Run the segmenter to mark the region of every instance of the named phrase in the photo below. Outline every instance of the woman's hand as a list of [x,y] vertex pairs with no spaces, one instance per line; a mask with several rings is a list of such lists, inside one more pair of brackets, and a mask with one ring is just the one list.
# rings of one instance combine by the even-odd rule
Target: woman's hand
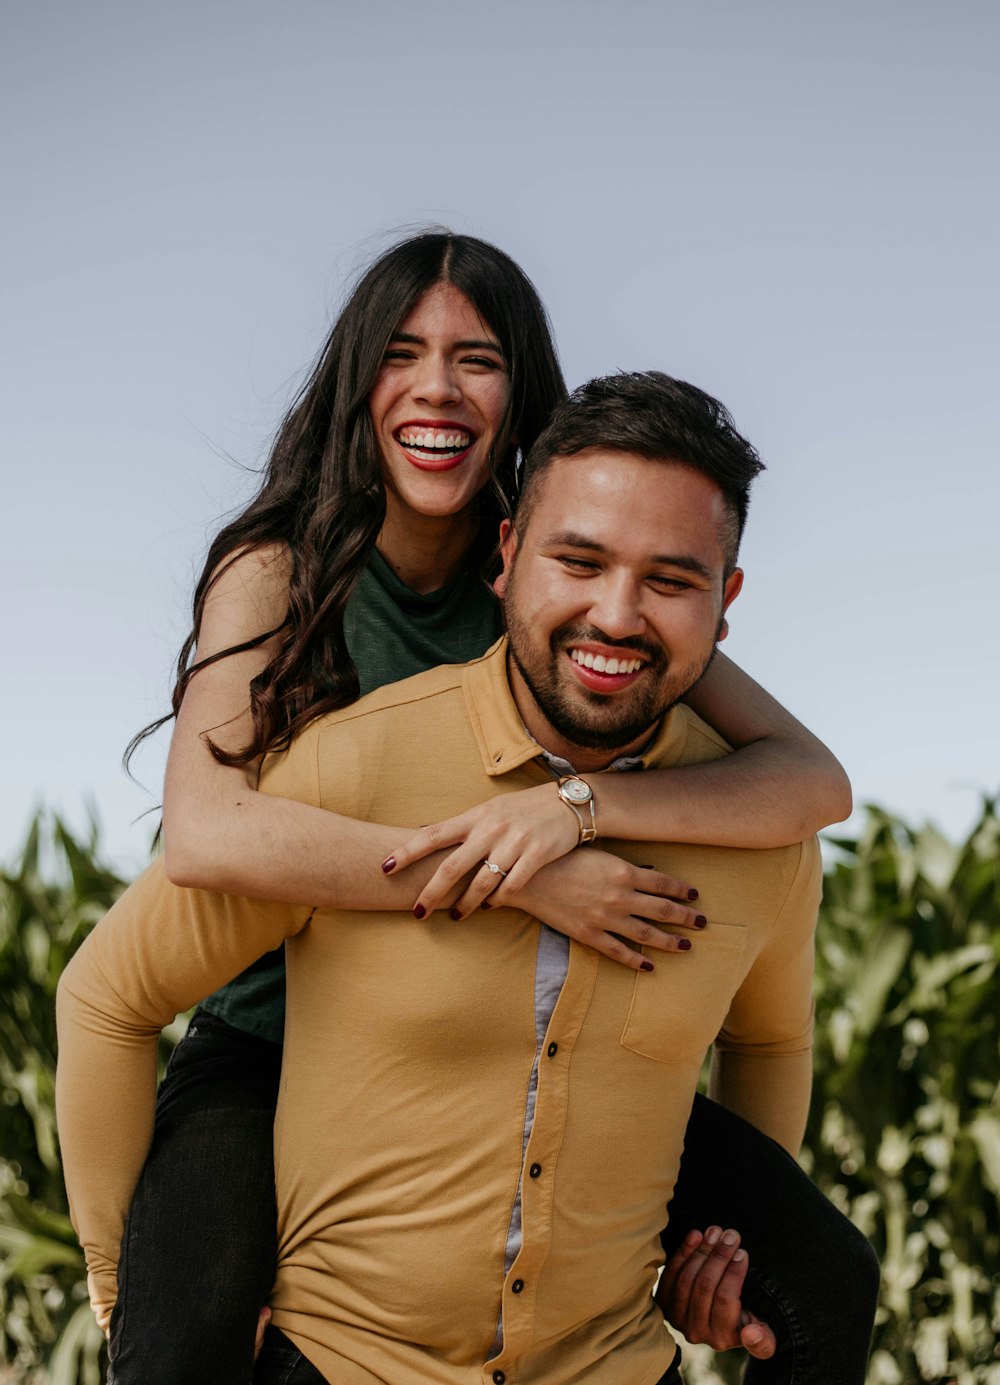
[[[510,904],[541,868],[567,855],[580,843],[579,821],[571,808],[560,799],[555,782],[511,793],[503,794],[443,822],[425,827],[406,840],[382,865],[386,874],[395,873],[438,850],[454,847],[417,898],[414,912],[421,918],[448,903],[462,877],[472,873],[470,883],[454,904],[452,917],[464,917],[478,907],[487,896],[497,906]],[[671,892],[675,898],[695,899],[698,892],[675,880]],[[491,872],[487,861],[500,868]]]
[[[657,923],[700,930],[707,920],[687,905],[675,902],[679,893],[686,899],[690,890],[671,877],[649,867],[637,866],[595,848],[585,847],[543,867],[509,904],[525,910],[547,925],[631,969],[653,971],[653,962],[622,940],[668,952],[687,952],[693,946],[691,938],[662,930]],[[482,907],[492,907],[492,896]]]

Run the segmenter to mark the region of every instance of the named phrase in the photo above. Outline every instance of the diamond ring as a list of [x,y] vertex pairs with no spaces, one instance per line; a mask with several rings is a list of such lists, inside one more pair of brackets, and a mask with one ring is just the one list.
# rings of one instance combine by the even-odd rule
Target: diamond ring
[[497,875],[505,879],[508,873],[498,865],[484,858],[483,863],[492,874]]

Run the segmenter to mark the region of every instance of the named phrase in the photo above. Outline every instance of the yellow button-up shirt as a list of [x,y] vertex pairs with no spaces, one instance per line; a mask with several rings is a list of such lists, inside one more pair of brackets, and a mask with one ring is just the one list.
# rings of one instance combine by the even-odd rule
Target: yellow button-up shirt
[[[97,928],[70,967],[61,992],[61,1128],[73,1214],[96,1283],[112,1274],[122,1219],[148,1138],[151,1043],[159,1025],[287,937],[288,993],[285,1055],[275,1134],[280,1250],[272,1319],[334,1385],[485,1385],[508,1382],[651,1385],[667,1367],[675,1348],[651,1296],[688,1116],[705,1052],[715,1041],[714,1094],[790,1148],[798,1147],[809,1098],[813,932],[820,885],[819,850],[814,843],[770,851],[604,842],[602,846],[697,882],[709,924],[688,954],[659,958],[654,974],[632,972],[573,942],[567,974],[542,1044],[531,1138],[522,1152],[526,1092],[536,1055],[534,984],[540,924],[521,911],[501,908],[474,922],[455,923],[439,914],[417,924],[410,913],[315,912],[173,888],[154,865]],[[287,752],[266,762],[261,788],[358,818],[417,826],[549,778],[509,692],[503,642],[473,664],[440,668],[388,687],[310,725]],[[665,719],[642,760],[664,766],[718,758],[727,747],[688,710],[679,706]],[[108,1115],[142,1107],[138,1137],[108,1178]],[[519,1187],[523,1238],[514,1264],[504,1273],[506,1234]],[[87,1073],[88,1093],[72,1091]]]

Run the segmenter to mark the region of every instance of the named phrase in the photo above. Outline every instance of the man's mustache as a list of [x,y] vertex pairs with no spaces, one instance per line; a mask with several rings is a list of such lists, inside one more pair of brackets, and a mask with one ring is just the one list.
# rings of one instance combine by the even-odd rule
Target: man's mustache
[[641,637],[635,637],[624,640],[613,638],[598,628],[580,625],[567,625],[556,629],[550,638],[550,643],[553,653],[558,653],[560,649],[582,643],[591,642],[642,654],[647,657],[651,665],[661,665],[667,662],[665,652],[661,646]]

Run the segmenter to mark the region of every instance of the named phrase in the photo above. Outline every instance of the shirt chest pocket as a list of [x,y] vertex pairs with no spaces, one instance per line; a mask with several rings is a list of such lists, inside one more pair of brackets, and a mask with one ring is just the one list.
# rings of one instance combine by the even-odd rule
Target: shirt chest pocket
[[711,922],[703,934],[693,936],[692,950],[686,954],[653,953],[655,973],[637,973],[620,1044],[629,1050],[664,1063],[683,1064],[698,1062],[719,1033],[742,978],[748,931],[746,925]]

